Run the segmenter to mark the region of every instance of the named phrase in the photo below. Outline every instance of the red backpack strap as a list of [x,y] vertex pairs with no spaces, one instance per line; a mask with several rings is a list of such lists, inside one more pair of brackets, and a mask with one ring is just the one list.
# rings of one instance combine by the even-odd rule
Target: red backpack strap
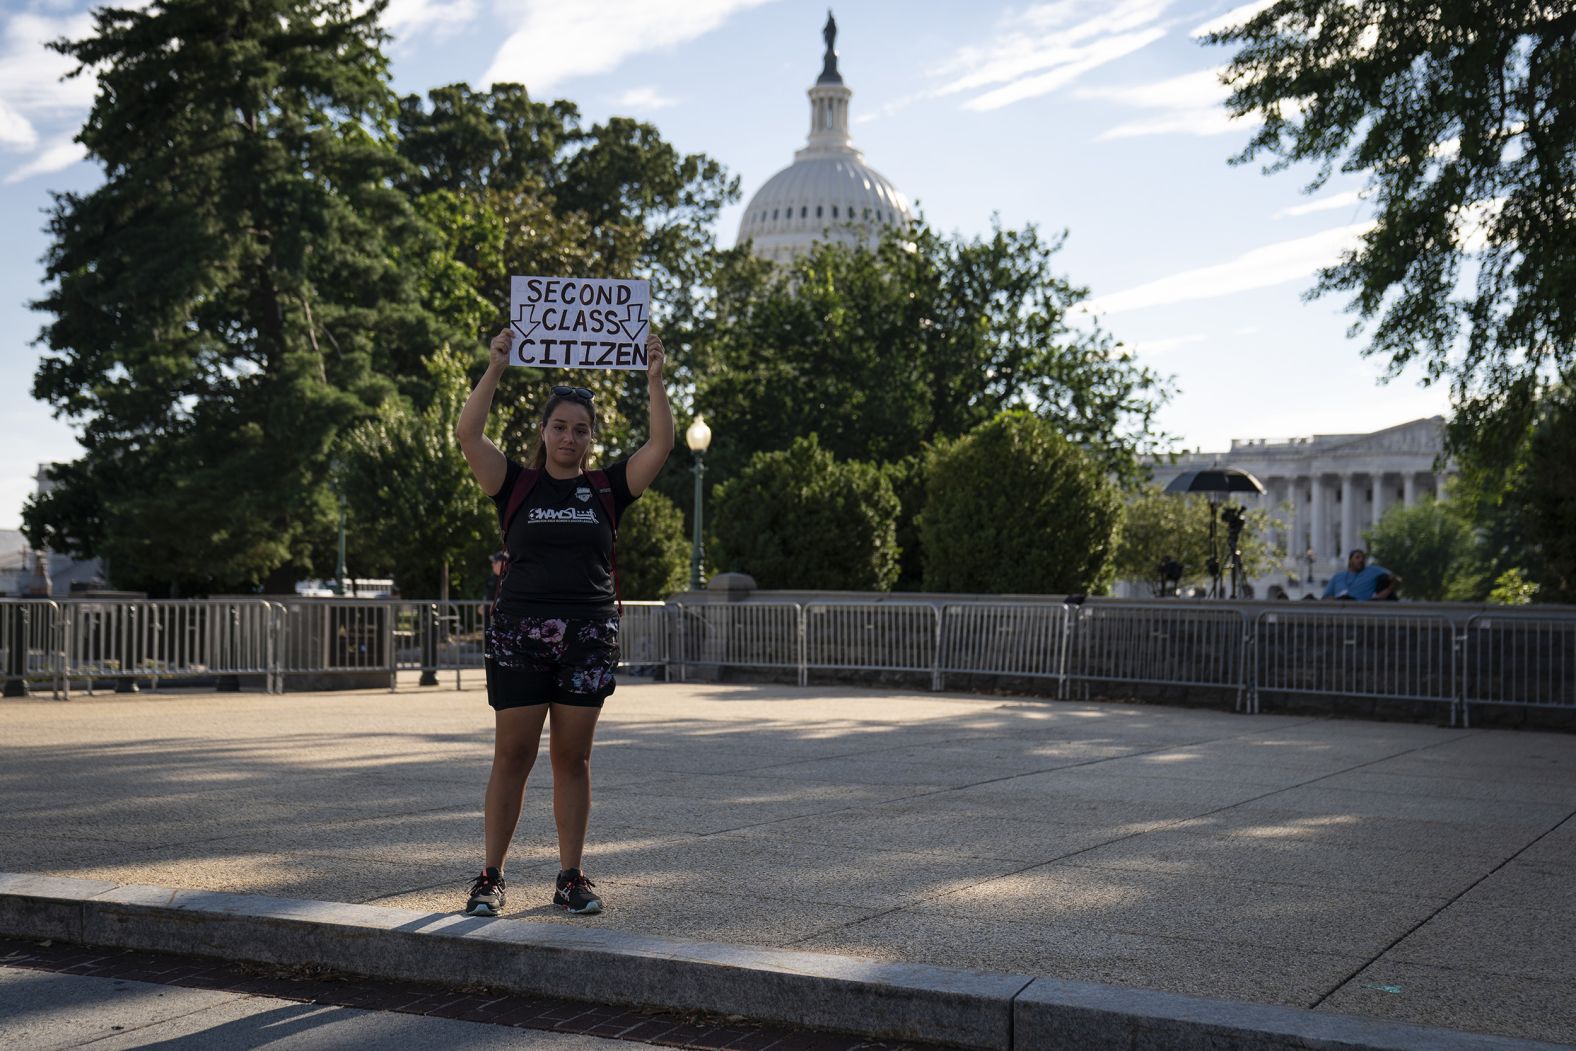
[[616,559],[616,548],[618,527],[615,502],[610,481],[606,472],[602,470],[587,471],[587,476],[591,480],[593,488],[606,512],[612,533],[612,543],[610,549],[610,560],[615,591],[615,597],[618,614],[622,616],[621,588]]
[[508,531],[513,518],[536,485],[542,473],[541,469],[523,468],[517,478],[506,505],[501,527],[503,548],[507,553],[508,545]]
[[[523,468],[516,480],[507,502],[501,527],[503,551],[508,552],[508,531],[512,520],[539,479],[542,471],[530,468]],[[508,574],[510,563],[506,560],[503,573],[499,576],[495,589],[492,607],[494,611],[503,591],[503,582]]]

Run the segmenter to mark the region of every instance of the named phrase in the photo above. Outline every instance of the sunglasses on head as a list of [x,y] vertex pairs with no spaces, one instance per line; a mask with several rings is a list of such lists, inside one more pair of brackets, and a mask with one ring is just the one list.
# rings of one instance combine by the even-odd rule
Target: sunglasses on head
[[560,385],[552,388],[552,394],[557,397],[572,398],[590,403],[594,397],[594,391],[584,387],[564,386]]

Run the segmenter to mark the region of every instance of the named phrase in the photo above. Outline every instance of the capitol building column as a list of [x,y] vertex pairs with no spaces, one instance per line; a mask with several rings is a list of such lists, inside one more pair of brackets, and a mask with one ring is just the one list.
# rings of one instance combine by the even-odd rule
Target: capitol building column
[[1314,550],[1316,559],[1323,560],[1329,556],[1329,548],[1327,535],[1327,516],[1325,495],[1323,489],[1323,479],[1319,473],[1313,472],[1310,476],[1310,502],[1311,532],[1310,545]]
[[1415,506],[1417,499],[1417,481],[1416,472],[1406,470],[1403,474],[1403,500],[1404,506],[1409,508]]
[[1362,545],[1358,540],[1357,490],[1354,475],[1349,472],[1340,476],[1340,484],[1342,511],[1341,518],[1341,541],[1337,548],[1337,556],[1344,556],[1346,552]]
[[1384,473],[1380,471],[1372,474],[1372,507],[1373,523],[1377,524],[1382,518],[1387,507],[1388,493],[1388,484]]

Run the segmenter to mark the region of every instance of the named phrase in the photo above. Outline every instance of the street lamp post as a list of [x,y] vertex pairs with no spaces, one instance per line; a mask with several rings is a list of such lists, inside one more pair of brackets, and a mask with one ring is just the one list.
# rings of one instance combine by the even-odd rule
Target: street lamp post
[[345,593],[347,573],[345,554],[346,547],[345,528],[345,504],[342,486],[342,476],[343,464],[336,458],[331,464],[332,488],[337,501],[338,519],[337,563],[332,591],[341,596]]
[[1313,547],[1309,546],[1306,550],[1305,555],[1305,560],[1307,564],[1307,570],[1306,583],[1311,585],[1314,581],[1313,570],[1316,559],[1316,554]]
[[698,414],[685,433],[686,442],[695,458],[695,473],[691,585],[691,590],[699,590],[702,586],[703,536],[703,489],[704,457],[711,441],[712,431]]

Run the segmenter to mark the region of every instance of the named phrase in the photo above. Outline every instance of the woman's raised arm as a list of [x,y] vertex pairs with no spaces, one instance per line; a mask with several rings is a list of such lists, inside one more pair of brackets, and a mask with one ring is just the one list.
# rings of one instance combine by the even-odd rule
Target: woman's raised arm
[[656,478],[674,444],[674,421],[663,378],[665,356],[661,340],[653,332],[648,335],[646,346],[648,362],[647,374],[650,405],[649,415],[651,432],[646,442],[628,458],[626,470],[626,481],[632,498],[641,495]]
[[491,340],[489,366],[471,393],[460,415],[455,434],[474,477],[488,496],[494,496],[503,485],[507,471],[507,461],[504,455],[485,435],[484,428],[499,381],[507,368],[514,338],[514,331],[507,326]]

